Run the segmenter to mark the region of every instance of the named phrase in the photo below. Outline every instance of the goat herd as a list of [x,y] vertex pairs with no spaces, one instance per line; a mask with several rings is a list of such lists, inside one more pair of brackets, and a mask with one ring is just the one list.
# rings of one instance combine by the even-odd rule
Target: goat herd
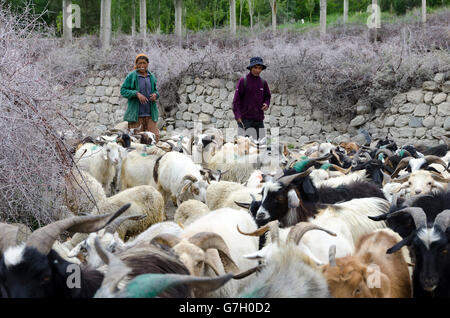
[[[364,147],[351,142],[337,144],[313,142],[295,150],[271,141],[240,137],[225,143],[222,131],[210,127],[203,133],[193,136],[173,135],[157,142],[151,133],[112,131],[98,138],[87,138],[72,144],[74,165],[66,175],[65,208],[69,216],[32,232],[26,225],[0,223],[0,294],[1,298],[56,297],[76,298],[155,297],[184,298],[192,297],[323,298],[333,297],[398,298],[450,298],[450,195],[449,184],[450,139],[443,135],[443,143],[433,147],[420,144],[399,146],[391,140],[379,139]],[[166,208],[172,205],[177,208],[174,215],[168,215]],[[72,233],[65,241],[60,234]]]

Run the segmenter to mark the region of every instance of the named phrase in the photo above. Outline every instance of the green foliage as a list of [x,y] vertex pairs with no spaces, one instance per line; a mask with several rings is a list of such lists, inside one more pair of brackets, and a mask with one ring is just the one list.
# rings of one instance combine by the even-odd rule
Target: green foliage
[[[229,0],[183,0],[183,27],[192,32],[217,28],[226,28],[229,24]],[[277,5],[278,9],[277,20],[279,25],[291,24],[294,28],[306,26],[298,23],[302,19],[315,23],[319,21],[320,9],[319,0],[278,0]],[[168,34],[173,33],[175,12],[173,0],[147,0],[147,25],[150,32],[156,32],[159,26],[162,33]],[[48,25],[53,25],[61,34],[61,28],[62,0],[5,0],[6,4],[11,4],[14,10],[20,11],[26,1],[33,4],[36,13],[46,12],[42,17]],[[113,32],[122,32],[131,35],[132,6],[134,1],[136,10],[136,25],[139,30],[139,0],[118,0],[112,0],[111,16]],[[91,34],[98,34],[100,22],[100,6],[101,0],[73,0],[72,2],[79,5],[81,10],[81,29],[74,29],[74,35]],[[388,12],[392,14],[403,15],[415,7],[421,7],[421,0],[377,0],[383,12]],[[271,9],[268,0],[251,0],[254,7],[253,24],[269,26],[271,22]],[[238,26],[240,20],[243,27],[250,27],[250,18],[248,0],[236,0],[236,14]],[[367,7],[371,4],[371,0],[349,0],[349,18],[353,15],[358,14],[360,19],[367,11]],[[331,16],[328,21],[338,20],[342,16],[343,8],[343,0],[327,0],[327,15]],[[428,9],[437,7],[450,5],[450,0],[427,0]]]

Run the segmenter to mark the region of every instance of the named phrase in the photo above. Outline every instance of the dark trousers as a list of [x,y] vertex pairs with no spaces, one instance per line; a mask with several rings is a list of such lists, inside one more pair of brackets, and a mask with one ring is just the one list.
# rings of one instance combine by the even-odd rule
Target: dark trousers
[[238,135],[241,136],[252,136],[255,140],[259,140],[265,137],[265,132],[264,125],[263,121],[257,120],[242,119],[242,121],[244,125],[244,128],[239,122],[238,125]]

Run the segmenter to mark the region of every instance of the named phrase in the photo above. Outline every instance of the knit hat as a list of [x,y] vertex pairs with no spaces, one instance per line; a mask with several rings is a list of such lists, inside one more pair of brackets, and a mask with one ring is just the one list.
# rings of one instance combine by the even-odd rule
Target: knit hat
[[135,69],[137,68],[136,63],[139,57],[143,57],[146,58],[147,62],[149,62],[149,59],[147,55],[143,53],[139,54],[138,54],[135,59],[135,63],[134,68]]

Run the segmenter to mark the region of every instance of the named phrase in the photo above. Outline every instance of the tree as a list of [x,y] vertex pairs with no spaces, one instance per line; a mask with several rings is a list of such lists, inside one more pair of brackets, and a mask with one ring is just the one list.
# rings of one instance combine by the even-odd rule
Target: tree
[[311,24],[312,22],[312,13],[314,9],[315,5],[315,0],[306,0],[305,5],[306,8],[309,13],[310,21]]
[[326,32],[326,27],[327,9],[327,0],[320,0],[320,35],[321,37],[325,36]]
[[146,5],[146,0],[140,0],[140,34],[142,37],[146,37],[147,24]]
[[112,30],[111,25],[111,0],[103,0],[102,13],[101,18],[103,21],[102,25],[103,27],[101,30],[102,40],[101,44],[103,49],[108,49],[110,48],[111,38],[111,34]]
[[237,34],[236,33],[236,0],[229,0],[230,6],[230,33],[233,35]]
[[426,0],[422,0],[422,23],[426,23],[426,17],[427,19],[426,12]]
[[72,0],[63,0],[63,35],[65,44],[71,43],[72,39],[72,21],[69,21],[68,18],[71,17],[72,13]]
[[174,1],[175,11],[175,34],[179,37],[183,36],[182,35],[182,0],[172,0]]
[[277,12],[277,0],[269,0],[270,2],[272,13],[272,29],[274,33],[276,32],[277,22],[276,18]]
[[254,4],[252,0],[248,0],[248,8],[250,19],[250,28],[253,29],[253,20],[254,8]]
[[348,0],[344,0],[343,11],[343,22],[344,24],[348,22]]
[[132,37],[134,38],[136,34],[136,7],[135,0],[132,0],[132,14],[131,31]]

